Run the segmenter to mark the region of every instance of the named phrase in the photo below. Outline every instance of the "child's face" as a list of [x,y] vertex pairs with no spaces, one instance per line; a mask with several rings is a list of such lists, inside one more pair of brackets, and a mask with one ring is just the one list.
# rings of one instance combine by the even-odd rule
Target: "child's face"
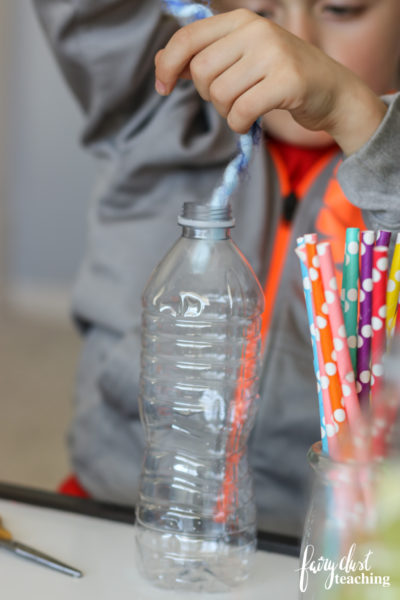
[[[279,25],[301,38],[313,44],[354,72],[378,94],[382,94],[398,88],[400,57],[400,0],[215,0],[212,6],[222,11],[245,7],[271,19]],[[309,145],[319,145],[329,142],[328,136],[321,132],[309,132],[297,125],[286,111],[273,111],[264,118],[264,125],[271,134],[293,143]]]

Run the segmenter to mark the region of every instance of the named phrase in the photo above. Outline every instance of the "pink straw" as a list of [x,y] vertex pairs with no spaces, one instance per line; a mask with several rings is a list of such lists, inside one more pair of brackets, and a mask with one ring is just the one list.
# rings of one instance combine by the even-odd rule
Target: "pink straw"
[[[353,438],[353,442],[356,438],[365,442],[365,428],[363,422],[364,421],[361,410],[356,389],[354,373],[346,338],[344,321],[338,289],[331,247],[329,242],[324,242],[317,245],[317,250],[320,262],[320,268],[329,320],[331,327],[336,357],[337,366],[342,389],[344,404]],[[356,447],[361,447],[361,444],[355,443]]]

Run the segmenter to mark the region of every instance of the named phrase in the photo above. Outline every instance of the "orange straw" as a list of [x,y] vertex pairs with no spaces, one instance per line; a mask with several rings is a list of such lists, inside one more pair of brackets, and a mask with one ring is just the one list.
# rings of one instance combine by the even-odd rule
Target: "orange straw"
[[[342,397],[342,391],[339,378],[334,345],[328,317],[328,308],[325,300],[321,275],[319,258],[317,254],[316,243],[309,234],[305,236],[307,260],[309,267],[309,276],[311,284],[316,319],[315,317],[315,324],[319,335],[322,353],[323,368],[325,375],[321,376],[321,387],[329,389],[330,402],[335,430],[339,442],[347,441],[347,416]],[[346,333],[344,329],[342,338],[346,341]],[[342,458],[335,455],[333,458]]]
[[[326,442],[328,446],[328,455],[333,456],[338,455],[338,451],[336,431],[332,415],[332,411],[330,402],[329,389],[325,386],[321,388],[321,376],[326,380],[326,376],[320,340],[320,336],[316,334],[316,328],[315,324],[316,320],[315,308],[312,295],[310,292],[310,300],[312,315],[312,320],[309,324],[312,329],[311,335],[314,337],[317,355],[318,371],[316,375],[318,386],[318,390],[321,394],[323,407],[322,424],[326,433]],[[305,248],[304,239],[301,238],[302,242],[296,247],[295,252],[304,265],[308,274],[308,265],[307,256]],[[303,278],[303,285],[311,287],[308,275],[305,281]],[[313,238],[317,239],[316,234],[310,234]]]
[[255,348],[256,340],[252,340],[253,334],[248,330],[246,343],[242,351],[240,371],[238,383],[232,405],[232,424],[227,441],[226,448],[226,460],[224,481],[217,502],[214,515],[214,521],[225,523],[230,513],[232,513],[238,500],[235,496],[237,492],[238,480],[238,466],[242,456],[240,449],[243,427],[248,417],[248,412],[249,406],[252,400],[249,388],[253,380],[257,358]]

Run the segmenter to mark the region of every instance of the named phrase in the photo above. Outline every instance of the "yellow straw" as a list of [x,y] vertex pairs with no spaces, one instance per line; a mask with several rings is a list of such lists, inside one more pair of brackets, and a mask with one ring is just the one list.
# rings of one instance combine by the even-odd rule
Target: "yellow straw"
[[399,296],[400,286],[400,232],[397,236],[388,280],[386,298],[386,305],[387,309],[386,320],[386,329],[388,344],[393,334],[396,320],[396,313]]

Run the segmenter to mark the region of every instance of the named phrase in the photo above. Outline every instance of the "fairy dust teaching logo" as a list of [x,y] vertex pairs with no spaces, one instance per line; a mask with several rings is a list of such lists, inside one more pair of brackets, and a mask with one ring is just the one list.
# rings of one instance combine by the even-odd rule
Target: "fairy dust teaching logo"
[[391,587],[390,576],[375,575],[372,571],[372,557],[373,553],[371,549],[365,554],[362,560],[354,558],[356,550],[356,544],[353,544],[346,555],[342,556],[340,560],[336,562],[322,556],[316,557],[314,545],[309,545],[305,547],[299,569],[296,569],[300,574],[299,584],[301,593],[306,591],[311,578],[317,576],[323,580],[325,589],[329,590],[335,585],[378,585],[384,587]]

